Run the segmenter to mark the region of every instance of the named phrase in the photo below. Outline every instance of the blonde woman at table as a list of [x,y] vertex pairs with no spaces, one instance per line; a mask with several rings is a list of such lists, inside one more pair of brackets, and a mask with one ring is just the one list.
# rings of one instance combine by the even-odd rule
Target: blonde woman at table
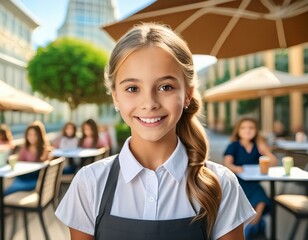
[[71,239],[96,240],[108,239],[117,240],[141,240],[145,239],[166,240],[202,240],[206,239],[235,240],[243,240],[243,224],[251,219],[255,213],[244,194],[232,172],[220,165],[206,160],[208,146],[204,129],[198,119],[198,114],[202,108],[201,100],[198,94],[192,56],[186,43],[170,29],[162,25],[149,23],[136,26],[120,39],[112,53],[106,72],[106,85],[112,94],[115,107],[125,121],[131,128],[131,137],[127,139],[119,154],[85,167],[77,173],[56,212],[59,219],[70,228]]
[[[251,164],[259,164],[259,156],[264,155],[270,157],[270,165],[274,166],[278,164],[276,157],[271,152],[264,139],[259,135],[258,124],[256,120],[252,118],[246,117],[239,120],[232,132],[231,138],[231,142],[228,146],[224,154],[224,165],[235,173],[239,173],[243,171],[242,165]],[[251,223],[245,227],[245,239],[248,240],[254,235],[260,234],[264,234],[265,230],[265,224],[262,216],[269,211],[270,201],[266,195],[264,190],[258,182],[246,181],[239,179],[239,182],[252,206],[256,209],[257,215]]]
[[[25,131],[25,143],[19,151],[18,156],[18,161],[35,162],[42,162],[48,160],[49,156],[50,148],[47,138],[45,128],[42,122],[38,121],[34,121],[33,123],[29,125]],[[36,184],[38,176],[38,171],[36,172],[27,174],[16,177],[10,186],[4,191],[4,196],[18,191],[30,191],[35,189]]]

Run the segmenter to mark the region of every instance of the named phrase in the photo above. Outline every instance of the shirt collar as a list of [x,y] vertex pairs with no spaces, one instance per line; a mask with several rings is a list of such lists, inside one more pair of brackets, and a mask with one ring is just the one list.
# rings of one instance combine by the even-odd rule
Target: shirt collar
[[[178,142],[176,148],[167,161],[161,166],[157,170],[162,167],[166,169],[171,176],[177,181],[179,182],[184,175],[187,167],[188,162],[188,158],[185,147],[178,137]],[[129,144],[130,138],[128,138],[124,144],[121,151],[119,155],[119,161],[121,169],[122,174],[125,182],[128,183],[141,172],[144,168],[135,158],[129,148]]]

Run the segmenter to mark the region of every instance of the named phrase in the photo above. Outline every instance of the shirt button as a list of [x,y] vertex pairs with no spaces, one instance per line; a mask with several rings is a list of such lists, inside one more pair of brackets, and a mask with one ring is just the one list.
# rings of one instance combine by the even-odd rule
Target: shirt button
[[152,197],[150,197],[150,202],[153,202],[154,200],[154,198]]
[[155,175],[154,172],[150,172],[150,176],[154,176]]

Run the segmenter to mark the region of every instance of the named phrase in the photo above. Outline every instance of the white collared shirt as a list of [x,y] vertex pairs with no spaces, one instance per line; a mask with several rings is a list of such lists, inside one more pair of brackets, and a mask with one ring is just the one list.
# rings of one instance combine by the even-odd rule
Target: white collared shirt
[[[177,219],[195,216],[195,212],[190,203],[186,194],[186,183],[188,159],[185,147],[179,140],[176,148],[168,160],[154,171],[144,168],[134,157],[129,148],[129,138],[124,145],[119,155],[120,170],[112,207],[111,211],[111,215],[134,219],[157,220]],[[93,235],[94,233],[95,220],[98,213],[101,199],[107,179],[114,157],[110,157],[106,159],[87,166],[81,169],[76,175],[67,192],[61,202],[56,212],[57,217],[66,225],[83,232]],[[207,167],[211,169],[218,177],[223,191],[223,196],[216,221],[212,233],[212,238],[216,239],[222,236],[244,222],[250,220],[255,214],[240,186],[234,174],[224,167],[213,162],[207,161]]]

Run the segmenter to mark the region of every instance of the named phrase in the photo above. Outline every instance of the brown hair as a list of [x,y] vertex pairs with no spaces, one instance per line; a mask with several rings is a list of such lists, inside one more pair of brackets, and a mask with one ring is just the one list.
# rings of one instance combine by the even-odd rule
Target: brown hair
[[29,149],[30,145],[30,143],[27,137],[29,131],[32,129],[34,130],[36,134],[38,139],[37,146],[37,156],[36,161],[40,161],[41,156],[43,155],[44,151],[48,150],[49,144],[46,133],[45,127],[43,123],[39,121],[35,121],[29,125],[25,131],[25,145],[26,149]]
[[254,124],[256,130],[256,134],[254,138],[250,141],[255,142],[256,142],[262,139],[261,138],[259,134],[259,128],[257,120],[253,118],[249,117],[243,117],[238,121],[233,129],[232,133],[230,137],[230,140],[233,141],[238,141],[240,140],[239,131],[240,128],[242,123],[246,121],[248,121]]
[[[76,125],[72,122],[68,122],[63,126],[62,131],[62,136],[69,138],[73,138],[76,137],[76,133],[77,129]],[[73,134],[74,135],[69,136],[67,135],[66,130],[68,126],[72,126],[74,131]]]
[[[198,118],[201,108],[202,103],[197,91],[194,91],[194,95],[191,100],[189,108],[184,111],[177,125],[177,134],[186,148],[189,160],[187,183],[187,194],[190,201],[195,200],[200,204],[201,209],[194,220],[203,219],[206,226],[208,236],[209,235],[215,222],[220,204],[221,196],[221,190],[220,185],[216,176],[212,171],[207,168],[205,162],[207,158],[208,147],[204,129]],[[177,62],[181,68],[184,76],[186,88],[196,86],[196,79],[193,64],[192,55],[186,43],[168,27],[158,24],[150,23],[146,23],[135,26],[126,34],[122,37],[116,45],[111,55],[109,63],[105,70],[105,83],[110,94],[115,88],[115,77],[122,63],[130,54],[139,49],[149,46],[156,46],[161,48],[168,52]]]
[[13,139],[13,137],[10,129],[7,125],[3,124],[1,124],[0,127],[0,138],[1,136],[0,140],[4,141],[5,142],[11,143]]
[[97,148],[97,146],[99,138],[98,127],[96,123],[93,119],[89,119],[84,122],[83,123],[81,127],[82,135],[81,139],[79,141],[79,146],[82,146],[86,137],[84,130],[84,126],[87,125],[91,128],[93,141],[91,147],[96,148]]

